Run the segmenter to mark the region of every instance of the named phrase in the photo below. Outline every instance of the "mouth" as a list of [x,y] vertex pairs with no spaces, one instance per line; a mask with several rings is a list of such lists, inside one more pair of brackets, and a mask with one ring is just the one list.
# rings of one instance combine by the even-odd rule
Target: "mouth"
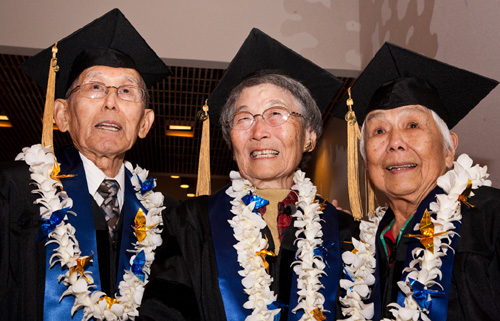
[[95,125],[95,128],[100,129],[112,131],[118,131],[122,129],[122,127],[118,124],[114,122],[102,122]]
[[396,165],[388,166],[386,169],[391,172],[396,172],[409,169],[415,168],[418,165],[416,164],[407,164],[403,165]]
[[265,150],[252,151],[250,155],[252,159],[269,158],[271,158],[276,157],[279,153],[278,151],[274,150],[267,149]]

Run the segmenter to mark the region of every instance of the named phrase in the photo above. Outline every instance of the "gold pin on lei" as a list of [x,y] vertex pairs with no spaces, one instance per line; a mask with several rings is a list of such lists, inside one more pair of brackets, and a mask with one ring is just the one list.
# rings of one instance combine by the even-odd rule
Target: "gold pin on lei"
[[438,233],[434,233],[434,224],[433,224],[429,213],[427,209],[426,209],[422,218],[420,222],[420,230],[421,234],[408,234],[404,237],[412,237],[419,238],[421,243],[424,247],[432,253],[434,253],[434,237],[442,235],[447,233],[450,231],[446,231]]
[[264,235],[265,237],[266,242],[264,246],[264,248],[257,252],[255,253],[262,258],[266,271],[269,275],[269,264],[266,259],[266,256],[270,256],[274,257],[277,255],[272,251],[268,251],[267,249],[268,239],[266,235]]

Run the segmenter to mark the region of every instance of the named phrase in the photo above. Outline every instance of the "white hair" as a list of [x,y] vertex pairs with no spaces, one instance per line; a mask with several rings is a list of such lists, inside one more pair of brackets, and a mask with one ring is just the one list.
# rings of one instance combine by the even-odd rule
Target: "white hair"
[[[438,114],[432,110],[424,107],[430,111],[434,120],[440,131],[443,138],[444,151],[449,151],[453,149],[453,145],[451,137],[450,130],[447,125],[442,118],[438,116]],[[365,137],[365,132],[366,122],[364,122],[361,129],[360,152],[362,158],[366,163],[366,152],[364,139]]]

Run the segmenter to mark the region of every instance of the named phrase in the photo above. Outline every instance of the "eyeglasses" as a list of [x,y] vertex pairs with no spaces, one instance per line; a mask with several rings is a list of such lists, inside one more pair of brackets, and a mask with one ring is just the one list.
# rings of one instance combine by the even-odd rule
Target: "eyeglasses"
[[291,111],[284,107],[270,107],[262,112],[262,114],[253,114],[249,112],[245,111],[238,112],[233,115],[232,118],[231,128],[235,130],[245,130],[251,127],[255,120],[257,116],[261,116],[264,122],[268,125],[272,127],[276,127],[282,125],[288,120],[291,115],[293,116],[302,117],[302,115],[298,113]]
[[68,99],[75,91],[79,90],[81,95],[84,97],[94,99],[98,99],[106,97],[109,92],[109,88],[115,88],[117,96],[121,99],[126,101],[137,102],[141,101],[145,96],[145,91],[143,88],[133,85],[121,85],[117,87],[115,86],[107,86],[103,83],[99,82],[90,81],[75,87],[67,96]]

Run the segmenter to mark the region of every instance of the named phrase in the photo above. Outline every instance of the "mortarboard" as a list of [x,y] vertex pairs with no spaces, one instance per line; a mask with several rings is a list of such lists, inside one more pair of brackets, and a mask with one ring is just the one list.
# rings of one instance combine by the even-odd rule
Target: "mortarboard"
[[[391,109],[408,105],[419,104],[435,111],[446,123],[450,129],[454,126],[474,108],[499,82],[447,64],[386,42],[379,50],[357,79],[351,89],[352,97],[354,102],[353,109],[356,114],[357,121],[361,126],[368,112],[379,109]],[[334,109],[333,116],[343,119],[347,111],[346,98],[343,98]]]
[[[210,105],[209,115],[218,125],[221,110],[233,89],[247,78],[262,73],[277,73],[286,75],[302,83],[310,92],[318,107],[322,110],[328,106],[342,85],[342,82],[330,73],[282,44],[256,28],[253,28],[224,73],[217,86],[213,91],[203,109],[206,115]],[[210,194],[209,133],[209,124],[208,117],[203,117],[203,124],[197,187],[197,195]]]
[[[82,71],[91,66],[101,65],[136,69],[141,75],[149,88],[170,75],[170,71],[165,64],[150,47],[119,9],[114,9],[61,40],[57,44],[58,51],[57,58],[59,69],[56,75],[56,81],[55,98],[65,98],[66,90]],[[52,46],[35,55],[27,61],[20,65],[21,69],[40,86],[45,90],[47,86],[48,67],[52,56]]]
[[302,83],[310,92],[312,96],[321,110],[325,109],[339,90],[343,83],[329,72],[320,67],[277,41],[258,29],[254,27],[229,65],[227,69],[217,86],[211,94],[208,100],[208,106],[210,106],[210,116],[218,120],[220,112],[232,90],[246,78],[259,72],[272,71],[286,75]]

